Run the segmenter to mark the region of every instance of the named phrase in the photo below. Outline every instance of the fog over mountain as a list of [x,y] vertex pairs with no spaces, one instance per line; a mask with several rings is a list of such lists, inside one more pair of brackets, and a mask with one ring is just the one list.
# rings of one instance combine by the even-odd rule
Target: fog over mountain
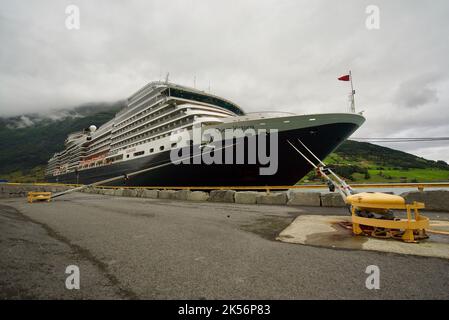
[[[14,116],[0,117],[0,125],[2,124],[9,129],[19,129],[28,128],[36,125],[40,125],[52,122],[63,121],[69,119],[83,118],[104,111],[119,110],[125,107],[127,103],[123,100],[112,103],[87,103],[80,106],[70,108],[45,110],[37,113],[31,113]],[[114,113],[109,113],[112,118]]]

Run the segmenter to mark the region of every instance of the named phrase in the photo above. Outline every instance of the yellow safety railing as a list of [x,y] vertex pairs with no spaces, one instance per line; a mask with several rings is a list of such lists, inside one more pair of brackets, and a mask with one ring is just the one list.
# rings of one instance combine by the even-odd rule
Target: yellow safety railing
[[[301,189],[327,189],[329,186],[322,184],[315,185],[292,185],[270,186],[168,186],[170,185],[162,186],[103,186],[99,185],[95,188],[108,188],[141,189],[184,190],[192,190],[190,189],[199,190],[264,190],[268,192],[272,190]],[[427,188],[439,188],[437,187],[449,188],[449,182],[442,182],[440,183],[387,183],[365,184],[351,184],[352,187],[356,189],[371,188],[416,188],[421,191]],[[13,183],[10,182],[1,184],[8,185],[24,185],[47,186],[61,186],[76,187],[83,186],[80,184],[44,183]]]
[[[302,189],[327,189],[329,186],[320,184],[321,185],[294,185],[290,186],[286,185],[276,186],[96,186],[96,188],[110,188],[117,189],[115,188],[132,189],[147,189],[178,190],[192,190],[190,189],[199,190],[264,190],[268,192],[271,190]],[[419,190],[424,190],[424,188],[449,187],[449,183],[433,183],[419,184],[411,183],[407,184],[402,184],[352,184],[351,186],[356,189],[369,188],[411,188],[415,187]]]
[[52,193],[50,192],[28,192],[27,199],[29,203],[33,203],[33,201],[45,201],[50,202]]

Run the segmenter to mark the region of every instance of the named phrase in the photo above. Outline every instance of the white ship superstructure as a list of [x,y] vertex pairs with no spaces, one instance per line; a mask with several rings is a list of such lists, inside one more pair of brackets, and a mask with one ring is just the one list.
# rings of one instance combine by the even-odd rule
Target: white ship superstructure
[[170,141],[170,135],[175,130],[191,130],[194,123],[198,125],[211,125],[222,123],[223,118],[244,115],[243,111],[235,104],[222,98],[198,90],[164,82],[151,82],[127,99],[127,107],[122,110],[111,120],[97,129],[93,126],[87,130],[70,134],[65,143],[66,148],[63,152],[57,153],[50,159],[47,169],[47,175],[59,175],[111,164],[118,161],[125,161],[146,155],[162,152],[175,146]]

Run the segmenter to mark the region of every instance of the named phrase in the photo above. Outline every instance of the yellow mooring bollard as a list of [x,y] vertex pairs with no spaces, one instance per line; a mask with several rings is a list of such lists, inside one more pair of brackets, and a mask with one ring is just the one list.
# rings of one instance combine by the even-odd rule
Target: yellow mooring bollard
[[[380,193],[359,193],[347,197],[346,202],[352,206],[351,210],[353,227],[353,233],[357,235],[365,235],[383,238],[392,238],[401,240],[405,242],[417,242],[417,240],[429,238],[426,234],[425,230],[429,228],[429,218],[419,214],[418,209],[424,208],[424,203],[414,202],[411,204],[406,204],[405,199],[399,196]],[[377,213],[381,215],[387,214],[390,209],[402,210],[406,210],[407,219],[395,219],[393,220],[362,217],[356,214],[357,210]],[[413,209],[414,217],[412,217],[412,211]]]

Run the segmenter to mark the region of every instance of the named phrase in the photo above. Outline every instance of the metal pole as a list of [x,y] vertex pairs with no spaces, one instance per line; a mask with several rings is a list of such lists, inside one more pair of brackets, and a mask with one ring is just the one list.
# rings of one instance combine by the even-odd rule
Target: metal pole
[[355,113],[355,96],[354,98],[355,92],[353,88],[353,83],[351,70],[350,69],[349,74],[351,86],[351,98],[352,96],[351,103],[351,112]]

